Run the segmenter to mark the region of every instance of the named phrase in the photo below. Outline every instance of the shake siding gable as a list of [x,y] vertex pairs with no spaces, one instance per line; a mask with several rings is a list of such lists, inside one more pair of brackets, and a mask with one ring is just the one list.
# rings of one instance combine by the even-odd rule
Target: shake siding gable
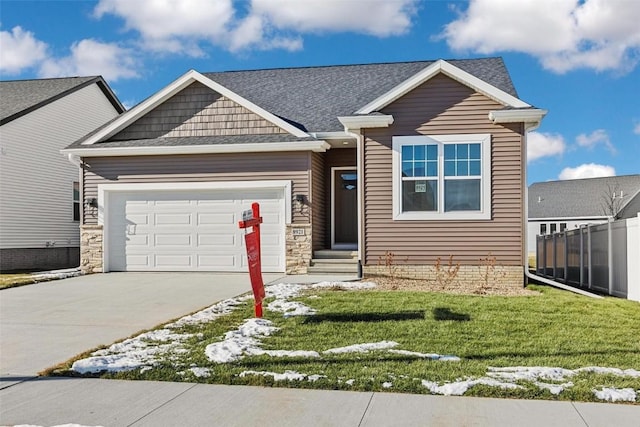
[[199,82],[195,82],[154,109],[112,137],[111,140],[125,140],[167,137],[220,136],[259,134],[283,134],[287,132],[229,99],[213,91]]
[[[98,197],[98,184],[125,183],[186,182],[214,182],[229,181],[233,182],[257,180],[290,180],[292,184],[292,194],[300,194],[310,197],[309,168],[308,154],[304,152],[285,152],[281,153],[259,153],[159,156],[84,158],[85,166],[83,170],[84,198]],[[292,223],[310,223],[306,212],[293,208]],[[84,224],[91,225],[97,223],[97,214],[88,209],[84,214]]]
[[[521,266],[523,261],[524,222],[523,218],[524,160],[522,141],[523,130],[521,123],[508,126],[492,124],[487,117],[489,112],[504,106],[443,75],[438,75],[383,109],[381,113],[394,115],[395,121],[389,128],[368,130],[365,134],[364,190],[365,194],[365,265],[376,265],[378,259],[387,251],[394,252],[396,259],[407,260],[407,264],[434,264],[438,256],[445,260],[452,254],[455,261],[467,265],[477,265],[491,253],[501,266]],[[392,137],[408,135],[460,134],[487,133],[492,135],[491,147],[492,211],[491,220],[475,221],[393,221],[392,216]]]

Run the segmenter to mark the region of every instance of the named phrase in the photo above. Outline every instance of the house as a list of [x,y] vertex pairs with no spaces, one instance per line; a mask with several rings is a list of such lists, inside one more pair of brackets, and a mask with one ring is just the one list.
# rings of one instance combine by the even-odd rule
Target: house
[[546,112],[519,99],[501,58],[490,58],[203,73],[191,70],[120,117],[63,150],[83,169],[83,201],[95,207],[84,210],[82,261],[83,271],[246,271],[238,216],[254,201],[260,202],[264,219],[262,245],[264,271],[305,273],[318,253],[329,248],[336,257],[353,252],[365,274],[375,272],[386,252],[395,254],[399,269],[412,274],[430,272],[437,258],[451,256],[461,264],[460,278],[478,279],[480,259],[492,256],[504,270],[505,281],[522,286],[525,257],[525,160],[527,130],[537,126]]
[[633,175],[567,180],[542,182],[531,184],[528,191],[528,250],[530,254],[534,255],[536,251],[536,236],[578,228],[582,225],[604,223],[610,220],[631,218],[636,217],[640,209],[640,174]]
[[71,164],[59,151],[74,141],[119,115],[124,109],[103,78],[94,76],[0,82],[0,271],[29,270],[43,270],[79,266],[80,180],[78,165]]

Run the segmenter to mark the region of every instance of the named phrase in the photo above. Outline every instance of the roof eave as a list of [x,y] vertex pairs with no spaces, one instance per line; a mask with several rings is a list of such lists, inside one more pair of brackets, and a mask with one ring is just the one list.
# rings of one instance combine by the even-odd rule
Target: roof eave
[[547,110],[532,108],[527,109],[499,110],[490,111],[488,117],[494,124],[515,123],[519,123],[521,122],[525,124],[525,130],[530,131],[538,127],[547,113]]
[[135,156],[173,155],[190,154],[213,154],[236,153],[269,152],[301,151],[324,152],[332,147],[326,141],[317,141],[284,142],[266,143],[226,144],[204,145],[170,146],[138,147],[111,147],[73,148],[61,150],[61,153],[71,156],[80,157],[112,157]]
[[342,116],[338,117],[338,119],[345,128],[345,132],[356,129],[369,128],[376,128],[389,127],[394,121],[394,117],[391,115],[386,115],[380,114],[378,115],[364,115]]

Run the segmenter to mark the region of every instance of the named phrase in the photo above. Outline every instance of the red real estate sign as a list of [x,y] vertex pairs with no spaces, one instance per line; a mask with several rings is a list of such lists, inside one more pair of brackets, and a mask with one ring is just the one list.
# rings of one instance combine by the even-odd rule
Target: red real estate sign
[[253,230],[245,235],[245,244],[247,253],[249,273],[255,301],[255,316],[261,318],[262,316],[262,302],[265,297],[264,285],[262,276],[261,265],[260,230],[260,225],[262,222],[262,217],[260,217],[259,207],[259,203],[253,203],[251,210],[243,212],[243,220],[239,222],[239,226],[242,230],[252,226]]

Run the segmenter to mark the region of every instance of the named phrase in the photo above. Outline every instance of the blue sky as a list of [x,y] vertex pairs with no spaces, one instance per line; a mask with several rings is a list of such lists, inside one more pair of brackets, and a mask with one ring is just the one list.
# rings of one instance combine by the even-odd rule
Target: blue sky
[[478,0],[462,1],[376,0],[147,0],[0,0],[0,77],[4,80],[102,74],[124,104],[132,107],[192,68],[202,72],[249,69],[498,56],[503,56],[520,97],[532,105],[550,111],[540,127],[529,135],[528,182],[640,173],[640,0]]

